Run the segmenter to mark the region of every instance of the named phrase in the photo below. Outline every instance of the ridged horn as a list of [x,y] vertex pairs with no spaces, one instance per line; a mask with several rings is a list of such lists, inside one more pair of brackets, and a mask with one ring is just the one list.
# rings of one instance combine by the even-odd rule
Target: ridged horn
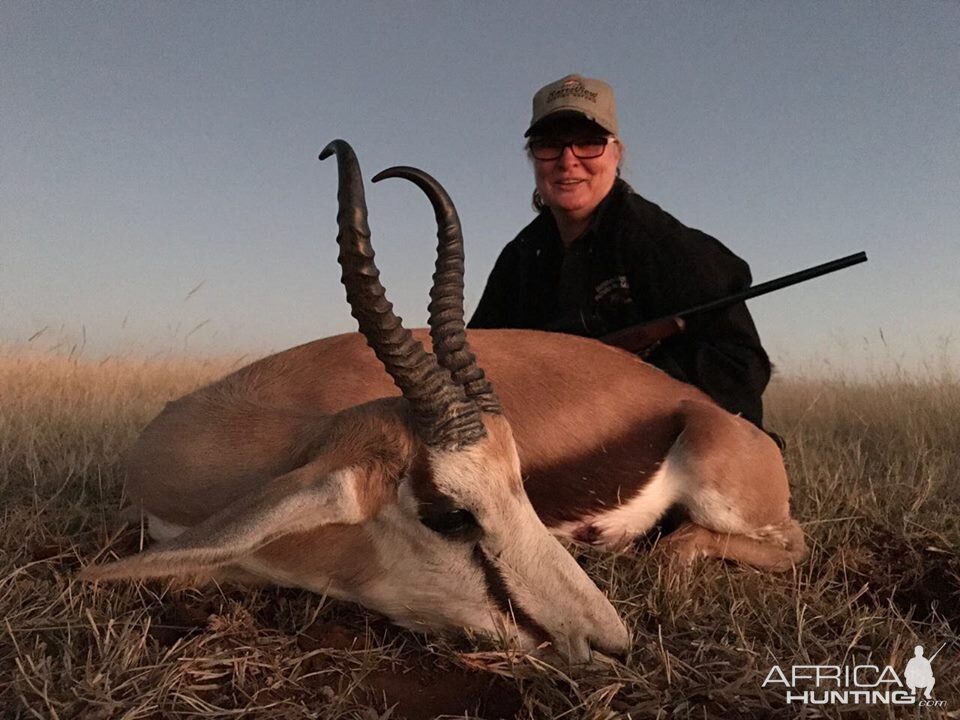
[[341,280],[346,289],[347,299],[361,332],[410,405],[418,432],[425,443],[433,447],[449,448],[473,444],[486,435],[478,409],[465,395],[464,391],[410,333],[394,313],[379,277],[371,244],[362,178],[358,162],[350,145],[342,140],[333,140],[320,154],[321,161],[336,153],[338,168],[338,260],[342,268]]
[[376,182],[388,178],[398,177],[412,182],[424,192],[433,207],[438,228],[437,258],[432,288],[430,292],[429,321],[433,350],[442,366],[449,370],[455,382],[463,387],[468,397],[477,403],[483,412],[502,414],[500,401],[468,345],[465,332],[464,309],[464,242],[461,224],[455,206],[442,185],[426,172],[413,167],[397,166],[378,173],[371,181]]

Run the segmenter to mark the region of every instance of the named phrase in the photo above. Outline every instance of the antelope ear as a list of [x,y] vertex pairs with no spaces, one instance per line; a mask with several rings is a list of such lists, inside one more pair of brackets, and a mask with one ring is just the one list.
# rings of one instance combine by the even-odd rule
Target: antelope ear
[[83,568],[80,577],[90,580],[104,580],[155,577],[186,574],[235,562],[278,537],[330,524],[357,524],[375,512],[383,497],[382,493],[372,492],[364,485],[379,482],[359,468],[342,469],[332,472],[321,470],[308,464],[268,482],[261,488],[244,496],[199,524],[188,529],[171,541],[155,545],[143,553],[105,565]]

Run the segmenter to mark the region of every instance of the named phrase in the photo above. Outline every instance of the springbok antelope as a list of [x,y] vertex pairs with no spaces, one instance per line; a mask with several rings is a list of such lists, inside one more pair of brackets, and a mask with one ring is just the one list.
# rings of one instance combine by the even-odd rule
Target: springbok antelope
[[770,569],[787,569],[806,555],[802,530],[790,516],[787,478],[777,445],[753,425],[722,410],[698,390],[674,380],[630,354],[589,339],[534,331],[472,331],[467,346],[463,318],[463,239],[455,209],[443,189],[429,176],[413,168],[393,168],[374,178],[401,177],[415,182],[428,196],[437,215],[439,243],[427,332],[405,330],[386,299],[373,258],[360,170],[350,145],[334,140],[320,156],[337,155],[340,262],[348,300],[361,332],[319,340],[267,357],[166,406],[146,428],[128,456],[127,493],[147,517],[150,535],[160,542],[139,555],[83,571],[91,580],[178,575],[223,578],[296,586],[361,603],[408,627],[425,631],[455,626],[508,636],[526,648],[548,641],[571,661],[585,660],[593,649],[620,654],[628,648],[629,634],[612,606],[555,537],[617,549],[649,530],[671,505],[681,504],[690,520],[664,544],[683,559],[707,554]]

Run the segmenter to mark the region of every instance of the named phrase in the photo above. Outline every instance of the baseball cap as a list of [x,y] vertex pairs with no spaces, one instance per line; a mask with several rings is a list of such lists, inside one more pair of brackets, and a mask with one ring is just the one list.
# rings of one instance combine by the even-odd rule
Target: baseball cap
[[571,114],[584,116],[611,134],[618,135],[618,128],[613,88],[602,80],[586,78],[576,74],[570,74],[541,88],[534,96],[532,117],[530,126],[523,136],[528,138],[535,130],[536,126],[546,119],[554,116]]

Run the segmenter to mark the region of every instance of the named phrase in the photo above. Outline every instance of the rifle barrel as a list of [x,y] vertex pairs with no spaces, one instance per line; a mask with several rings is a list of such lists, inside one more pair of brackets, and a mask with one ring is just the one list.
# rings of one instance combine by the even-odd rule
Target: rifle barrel
[[830,273],[867,261],[867,254],[863,251],[856,253],[774,279],[749,288],[741,292],[699,305],[682,311],[676,314],[659,318],[651,323],[671,317],[683,317],[722,308]]

